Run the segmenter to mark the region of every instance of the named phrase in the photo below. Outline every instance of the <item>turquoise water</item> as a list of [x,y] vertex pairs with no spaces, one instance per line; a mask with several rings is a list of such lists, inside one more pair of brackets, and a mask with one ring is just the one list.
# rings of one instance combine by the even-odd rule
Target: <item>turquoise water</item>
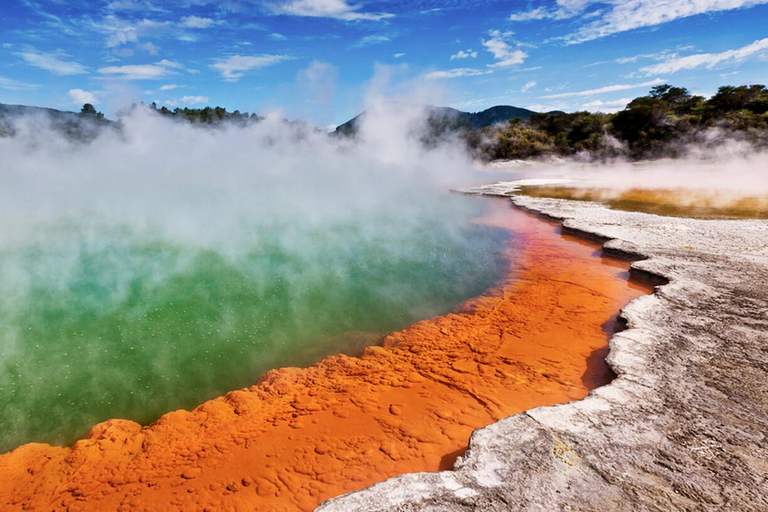
[[207,399],[255,382],[260,374],[273,367],[308,365],[333,352],[355,353],[385,333],[448,310],[489,287],[500,276],[501,248],[508,234],[470,222],[491,203],[458,195],[441,199],[442,208],[427,208],[406,224],[382,214],[320,226],[289,226],[271,222],[242,221],[233,240],[225,246],[188,243],[152,230],[111,223],[60,221],[40,225],[22,242],[6,243],[0,254],[0,452],[30,441],[71,443],[98,422],[115,416],[148,423],[170,409],[193,407]]

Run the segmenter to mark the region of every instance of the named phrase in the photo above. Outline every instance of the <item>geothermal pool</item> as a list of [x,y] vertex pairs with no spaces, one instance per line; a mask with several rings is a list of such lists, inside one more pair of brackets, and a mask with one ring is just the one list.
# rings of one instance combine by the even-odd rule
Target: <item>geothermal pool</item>
[[228,391],[251,385],[264,371],[281,366],[305,366],[333,353],[355,354],[388,332],[448,310],[492,285],[500,277],[504,231],[471,222],[490,206],[487,200],[450,195],[429,208],[419,209],[407,224],[388,215],[385,208],[354,220],[316,225],[283,225],[262,219],[242,218],[225,245],[198,244],[142,226],[103,222],[98,218],[53,219],[35,224],[21,237],[0,240],[0,453],[30,440],[67,445],[85,434],[93,424],[111,418],[127,418],[146,424],[169,410],[192,407]]
[[470,226],[490,228],[490,241],[500,228],[506,233],[504,275],[491,288],[448,313],[424,320],[387,335],[377,346],[368,347],[360,357],[331,356],[307,368],[282,368],[268,372],[256,385],[207,401],[192,410],[169,412],[147,428],[123,419],[101,423],[69,449],[30,443],[0,457],[0,500],[11,507],[48,508],[152,510],[170,504],[179,509],[311,510],[322,501],[402,473],[448,469],[466,447],[472,430],[533,407],[577,400],[612,378],[604,360],[607,339],[617,329],[616,314],[628,301],[652,290],[648,285],[628,280],[628,262],[600,256],[599,245],[561,234],[558,228],[511,207],[506,200],[480,199],[492,210]]

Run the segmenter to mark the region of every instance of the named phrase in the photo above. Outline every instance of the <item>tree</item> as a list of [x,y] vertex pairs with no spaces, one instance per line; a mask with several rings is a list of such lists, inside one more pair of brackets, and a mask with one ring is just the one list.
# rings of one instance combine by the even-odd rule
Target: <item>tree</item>
[[669,117],[670,109],[667,103],[662,98],[651,96],[645,96],[634,99],[626,108],[615,115],[612,121],[613,130],[620,140],[627,141],[634,156],[638,157],[643,155],[658,156],[665,143],[671,140],[675,134],[673,124]]
[[81,110],[81,114],[85,116],[89,115],[94,117],[97,113],[97,112],[94,106],[90,103],[85,103],[82,108]]
[[755,84],[747,86],[723,86],[719,88],[717,93],[709,100],[709,104],[713,107],[716,112],[722,113],[739,110],[747,108],[753,103],[759,104],[768,93],[764,85]]
[[652,87],[650,94],[650,97],[661,100],[667,104],[670,108],[675,109],[686,102],[691,99],[692,96],[686,88],[676,87],[667,84]]
[[95,118],[100,120],[104,118],[104,114],[97,111],[95,107],[90,103],[85,103],[82,108],[80,114],[83,117]]

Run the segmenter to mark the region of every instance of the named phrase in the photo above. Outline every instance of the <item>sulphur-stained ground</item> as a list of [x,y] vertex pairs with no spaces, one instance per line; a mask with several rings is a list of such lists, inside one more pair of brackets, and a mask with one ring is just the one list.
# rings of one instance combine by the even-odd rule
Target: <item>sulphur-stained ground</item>
[[594,203],[513,196],[514,204],[563,221],[563,227],[607,240],[603,249],[647,258],[632,264],[633,271],[665,278],[669,283],[659,287],[654,295],[640,297],[622,310],[628,329],[611,338],[608,362],[619,376],[612,383],[593,391],[587,399],[563,405],[536,408],[500,421],[473,433],[469,451],[457,461],[453,471],[405,475],[333,500],[319,507],[321,511],[379,510],[768,510],[768,247],[768,221],[696,220],[610,210]]

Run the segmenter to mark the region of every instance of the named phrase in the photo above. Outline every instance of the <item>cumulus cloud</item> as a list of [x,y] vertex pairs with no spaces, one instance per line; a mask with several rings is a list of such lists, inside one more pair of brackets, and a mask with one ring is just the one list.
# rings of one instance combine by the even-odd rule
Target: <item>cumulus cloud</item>
[[460,60],[470,58],[475,59],[478,55],[477,51],[473,51],[472,49],[461,50],[454,54],[450,56],[450,60]]
[[653,86],[665,83],[665,79],[658,78],[646,82],[631,84],[619,84],[606,86],[598,88],[574,92],[569,92],[547,95],[541,97],[547,99],[552,99],[572,97],[580,97],[589,96],[620,91]]
[[289,0],[272,5],[272,11],[276,14],[281,14],[306,17],[316,17],[337,19],[345,21],[374,20],[379,20],[395,17],[390,13],[373,13],[359,12],[360,5],[350,5],[344,0]]
[[672,56],[666,60],[657,64],[639,69],[641,72],[647,75],[674,73],[683,70],[693,69],[703,67],[711,69],[717,65],[726,62],[738,62],[752,56],[768,53],[768,38],[764,38],[737,49],[733,49],[718,53],[702,53],[682,57]]
[[181,103],[187,105],[194,105],[207,104],[209,101],[209,97],[200,95],[195,96],[184,96],[178,101]]
[[294,58],[288,55],[276,55],[264,54],[262,55],[250,56],[236,55],[225,58],[218,59],[210,67],[220,72],[223,78],[228,81],[236,81],[243,76],[250,70],[271,66]]
[[507,67],[522,63],[527,56],[525,52],[519,49],[513,47],[507,42],[512,38],[513,32],[502,32],[498,30],[492,30],[489,32],[490,38],[487,40],[483,40],[482,43],[486,50],[493,55],[497,62],[490,67]]
[[64,60],[69,56],[63,52],[45,53],[33,49],[16,53],[16,55],[22,58],[28,65],[45,70],[57,75],[75,75],[87,73],[87,69],[82,64],[69,60]]
[[82,105],[88,103],[95,105],[99,103],[99,101],[94,93],[77,88],[78,89],[72,89],[68,91],[68,95],[72,101],[76,105]]

